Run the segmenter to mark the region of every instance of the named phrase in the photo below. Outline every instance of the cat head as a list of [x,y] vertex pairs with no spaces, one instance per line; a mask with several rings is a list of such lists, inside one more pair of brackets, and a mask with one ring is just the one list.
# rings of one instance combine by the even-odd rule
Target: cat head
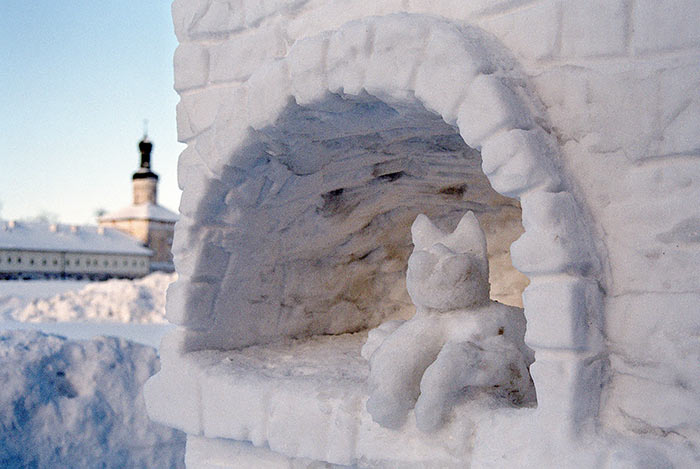
[[473,212],[469,211],[463,216],[456,229],[451,233],[444,233],[431,222],[428,217],[422,214],[417,217],[411,228],[414,249],[408,261],[407,288],[412,300],[417,307],[444,311],[469,307],[487,301],[489,297],[488,266],[485,236]]

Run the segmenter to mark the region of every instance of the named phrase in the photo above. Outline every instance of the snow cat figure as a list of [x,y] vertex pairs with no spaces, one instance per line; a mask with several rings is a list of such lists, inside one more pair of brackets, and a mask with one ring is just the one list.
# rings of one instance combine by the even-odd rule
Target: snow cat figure
[[485,236],[475,215],[470,211],[464,215],[454,232],[445,234],[424,215],[418,215],[411,228],[414,249],[409,259],[406,279],[408,292],[416,308],[416,316],[406,321],[390,321],[371,331],[361,354],[370,362],[368,411],[376,422],[385,427],[398,428],[402,426],[410,410],[415,409],[416,424],[424,433],[440,429],[454,405],[466,399],[485,394],[508,405],[526,405],[535,402],[534,389],[528,367],[534,360],[534,354],[524,343],[526,321],[522,309],[490,300],[489,274]]

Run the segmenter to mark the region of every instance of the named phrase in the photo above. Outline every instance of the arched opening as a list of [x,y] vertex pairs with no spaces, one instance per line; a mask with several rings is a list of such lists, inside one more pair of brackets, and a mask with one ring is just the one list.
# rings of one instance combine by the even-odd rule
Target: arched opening
[[[452,230],[466,211],[473,210],[487,234],[493,299],[519,306],[527,278],[511,265],[509,247],[523,232],[518,201],[495,192],[483,172],[480,153],[466,145],[456,129],[416,100],[388,104],[366,93],[354,96],[329,93],[319,101],[301,106],[292,100],[273,124],[254,131],[233,158],[246,164],[227,168],[207,200],[208,236],[216,239],[217,263],[228,255],[228,261],[215,273],[223,278],[214,307],[216,334],[241,335],[235,342],[248,345],[245,335],[255,329],[258,342],[284,337],[352,332],[378,326],[383,320],[412,317],[414,309],[405,288],[406,263],[412,248],[409,228],[418,214],[425,213],[441,228]],[[211,267],[211,257],[205,255],[197,261]]]
[[[303,365],[292,369],[264,362],[264,356],[287,357],[289,352],[267,344],[291,337],[351,332],[376,325],[393,315],[411,315],[402,275],[410,248],[409,227],[416,215],[424,211],[443,228],[453,228],[462,212],[474,209],[486,230],[494,295],[506,302],[519,296],[526,279],[516,274],[506,254],[510,245],[514,265],[532,280],[524,295],[528,345],[538,350],[538,359],[530,369],[537,387],[538,413],[566,414],[576,426],[597,412],[596,389],[585,389],[593,399],[576,400],[584,386],[594,386],[600,362],[578,352],[598,346],[598,262],[584,222],[556,161],[557,144],[547,131],[546,119],[516,65],[493,41],[475,29],[424,16],[396,15],[353,22],[338,30],[296,43],[287,57],[262,67],[244,84],[221,93],[223,103],[212,127],[201,130],[179,159],[179,171],[183,193],[173,249],[179,280],[168,289],[167,317],[182,327],[168,336],[162,346],[163,370],[148,383],[146,399],[176,387],[180,391],[165,404],[151,400],[148,411],[158,420],[196,434],[250,441],[284,452],[293,438],[295,455],[331,460],[310,436],[294,434],[294,410],[290,400],[308,398],[297,389],[319,381],[333,391],[312,392],[314,414],[305,416],[332,432],[324,441],[343,450],[331,461],[348,465],[363,452],[360,442],[384,431],[364,425],[366,364],[358,355],[358,345],[336,336],[332,345],[340,354],[324,357],[325,338],[304,349],[315,357],[313,372]],[[250,369],[265,369],[266,390],[260,393],[258,377],[245,375]],[[269,428],[288,429],[278,441]],[[177,420],[167,408],[178,406]]]

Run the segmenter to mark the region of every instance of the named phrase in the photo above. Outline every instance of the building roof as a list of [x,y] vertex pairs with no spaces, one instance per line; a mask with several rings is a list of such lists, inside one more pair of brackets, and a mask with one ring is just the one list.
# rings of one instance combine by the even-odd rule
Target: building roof
[[137,205],[131,205],[99,217],[99,221],[128,220],[134,219],[141,220],[145,219],[147,220],[167,222],[177,222],[179,215],[159,205],[145,203]]
[[0,221],[0,249],[6,249],[36,251],[71,252],[98,254],[113,254],[152,255],[152,251],[146,248],[137,240],[115,229],[92,226],[74,226],[62,224],[52,224],[40,222],[14,222]]

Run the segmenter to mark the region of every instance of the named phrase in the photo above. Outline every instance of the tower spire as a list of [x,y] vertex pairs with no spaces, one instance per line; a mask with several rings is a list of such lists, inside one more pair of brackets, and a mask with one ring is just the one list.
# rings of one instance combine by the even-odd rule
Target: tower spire
[[144,135],[138,145],[140,154],[140,166],[132,176],[133,182],[134,205],[145,203],[157,204],[157,189],[158,175],[151,170],[151,153],[154,145],[148,139],[148,120],[144,119],[143,125]]

